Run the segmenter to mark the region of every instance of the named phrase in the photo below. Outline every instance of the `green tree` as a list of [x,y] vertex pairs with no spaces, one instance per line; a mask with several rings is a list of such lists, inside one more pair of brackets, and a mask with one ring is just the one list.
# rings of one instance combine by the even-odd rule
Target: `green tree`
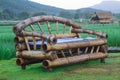
[[73,17],[73,15],[68,11],[64,10],[60,12],[59,15],[60,17],[69,18],[67,19],[72,19]]
[[85,11],[84,13],[83,11],[83,15],[84,19],[90,19],[90,18],[92,14],[91,15],[89,11]]
[[34,16],[38,16],[43,15],[48,15],[44,12],[39,12],[32,15]]
[[80,14],[79,10],[77,10],[74,16],[74,19],[79,19],[80,18]]
[[27,18],[31,15],[27,12],[22,12],[18,14],[18,19],[22,20]]
[[14,19],[15,15],[16,14],[12,11],[13,10],[5,9],[1,12],[0,11],[0,16],[1,20],[9,20]]

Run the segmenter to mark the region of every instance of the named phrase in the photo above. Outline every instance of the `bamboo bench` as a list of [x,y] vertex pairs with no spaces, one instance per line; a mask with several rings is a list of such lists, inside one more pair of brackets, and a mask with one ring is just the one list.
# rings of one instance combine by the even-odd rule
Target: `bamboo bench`
[[20,66],[21,66],[22,70],[26,68],[26,65],[37,63],[42,63],[43,67],[50,71],[52,70],[52,67],[60,66],[70,64],[87,61],[92,60],[100,59],[102,61],[100,62],[105,62],[105,58],[107,57],[107,35],[101,32],[90,30],[82,29],[80,25],[73,22],[64,18],[52,16],[38,16],[30,18],[29,18],[19,23],[15,26],[14,26],[13,30],[16,35],[16,36],[14,40],[16,44],[15,46],[16,52],[16,58],[17,56],[16,64]]

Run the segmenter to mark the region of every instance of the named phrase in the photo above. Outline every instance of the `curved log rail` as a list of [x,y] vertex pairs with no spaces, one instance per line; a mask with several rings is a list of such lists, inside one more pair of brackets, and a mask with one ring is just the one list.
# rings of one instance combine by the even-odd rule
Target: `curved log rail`
[[101,38],[108,38],[108,35],[104,33],[93,30],[83,29],[72,29],[71,32],[74,33],[81,33],[92,34],[100,37]]
[[[56,33],[58,33],[58,29],[57,31],[58,27],[58,22],[64,24],[64,28],[66,24],[67,25],[74,27],[72,28],[77,28],[78,29],[82,27],[80,25],[73,22],[64,18],[52,16],[35,16],[37,17],[33,17],[25,20],[17,24],[13,29],[14,33],[17,34],[18,34],[29,25],[30,25],[30,26],[34,32],[34,29],[32,25],[34,23],[38,23],[38,25],[41,31],[42,31],[42,28],[40,22],[46,22],[47,24],[48,29],[51,34],[50,27],[49,21],[50,22],[56,22]],[[63,32],[65,31],[64,29]]]

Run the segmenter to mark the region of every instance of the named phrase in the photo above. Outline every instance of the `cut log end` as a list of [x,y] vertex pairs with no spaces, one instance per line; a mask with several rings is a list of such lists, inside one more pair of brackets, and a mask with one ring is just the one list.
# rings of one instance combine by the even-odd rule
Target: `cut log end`
[[48,68],[49,64],[48,60],[46,60],[42,62],[42,65],[46,68]]
[[16,62],[16,63],[19,67],[21,64],[21,59],[17,59]]

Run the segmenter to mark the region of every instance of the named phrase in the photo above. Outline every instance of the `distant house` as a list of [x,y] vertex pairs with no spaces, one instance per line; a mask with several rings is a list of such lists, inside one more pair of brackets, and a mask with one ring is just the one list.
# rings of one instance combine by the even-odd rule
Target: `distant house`
[[112,13],[110,12],[95,12],[92,16],[90,22],[93,23],[101,23],[102,24],[107,23],[111,23],[112,22],[111,18],[112,20]]

